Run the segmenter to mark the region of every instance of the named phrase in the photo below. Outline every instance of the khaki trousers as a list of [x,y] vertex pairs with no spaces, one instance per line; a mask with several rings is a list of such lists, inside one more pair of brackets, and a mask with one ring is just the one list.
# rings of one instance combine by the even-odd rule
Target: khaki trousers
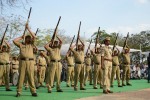
[[92,70],[91,66],[86,66],[86,69],[85,67],[86,71],[84,81],[84,83],[85,85],[88,79],[89,76],[90,80],[90,83],[88,84],[92,84]]
[[67,85],[71,86],[70,85],[70,81],[71,81],[71,85],[74,85],[74,66],[68,66],[67,71]]
[[100,87],[103,87],[103,71],[100,67],[100,70],[98,74],[98,80],[97,78],[99,85],[100,83]]
[[38,87],[38,79],[37,72],[38,74],[37,69],[37,65],[34,65],[34,74],[35,86]]
[[84,64],[76,64],[74,69],[75,73],[75,78],[74,76],[75,82],[74,87],[77,88],[78,83],[78,79],[80,79],[80,88],[83,88],[84,86]]
[[21,60],[20,63],[19,74],[19,78],[18,82],[17,91],[19,93],[21,93],[23,84],[25,77],[25,73],[27,76],[27,77],[30,89],[31,93],[36,93],[36,91],[34,79],[34,61],[30,60],[30,61]]
[[104,64],[103,77],[103,90],[106,90],[104,91],[109,90],[110,90],[110,82],[111,76],[112,66],[112,62],[105,60],[104,59]]
[[43,84],[45,78],[45,74],[46,68],[45,66],[40,66],[40,68],[38,80],[41,85]]
[[10,69],[9,71],[9,65],[0,65],[0,83],[2,83],[3,79],[4,76],[5,85],[6,89],[9,89],[9,73]]
[[94,76],[93,80],[94,78],[93,82],[93,84],[94,82],[93,87],[97,87],[97,81],[101,79],[97,79],[100,77],[98,77],[100,73],[101,65],[99,64],[94,64],[94,71],[93,78]]
[[129,83],[130,77],[130,65],[123,65],[123,76],[122,81],[123,85],[126,79],[126,83]]
[[49,83],[48,90],[49,90],[53,89],[51,87],[53,86],[54,82],[54,78],[56,75],[57,86],[56,84],[56,89],[59,90],[60,90],[60,85],[61,81],[60,80],[62,68],[62,64],[59,62],[50,62],[49,76],[48,74],[49,80],[48,78]]
[[117,82],[118,80],[118,85],[120,85],[120,70],[119,66],[114,66],[112,67],[111,80],[111,85],[113,85],[114,79],[115,74],[116,74]]

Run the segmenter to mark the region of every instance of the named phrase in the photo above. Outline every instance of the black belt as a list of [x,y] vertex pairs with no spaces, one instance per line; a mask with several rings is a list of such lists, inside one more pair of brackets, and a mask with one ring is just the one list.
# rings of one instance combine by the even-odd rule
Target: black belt
[[38,65],[41,66],[47,66],[45,65]]
[[19,65],[17,64],[11,64],[14,65]]
[[0,65],[4,65],[9,65],[9,63],[5,63],[5,64],[4,63],[0,63]]
[[84,64],[84,61],[83,63],[79,62],[74,62],[77,64]]
[[21,58],[21,60],[27,60],[25,61],[30,60],[35,60],[32,58]]
[[113,64],[113,66],[117,66],[119,65]]
[[94,64],[99,65],[101,63],[96,63]]
[[51,60],[51,62],[60,62],[60,60]]
[[68,67],[75,66],[73,65],[68,65]]
[[18,68],[17,68],[13,68],[11,69],[18,70]]

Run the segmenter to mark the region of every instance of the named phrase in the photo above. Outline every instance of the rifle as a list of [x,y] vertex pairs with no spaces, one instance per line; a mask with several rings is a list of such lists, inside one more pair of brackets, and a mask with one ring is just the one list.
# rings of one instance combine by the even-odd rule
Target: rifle
[[[74,36],[69,47],[70,48],[71,47],[75,37],[75,34]],[[68,49],[68,51],[69,51],[69,50]]]
[[[32,7],[30,7],[30,8],[27,21],[26,24],[29,22],[30,15],[31,13]],[[23,36],[25,36],[26,29],[26,25],[24,31]]]
[[129,36],[129,31],[128,33],[124,43],[123,48],[124,49],[127,43],[127,40]]
[[98,41],[100,30],[100,26],[98,29],[97,37],[96,35],[95,47],[95,53],[97,50],[97,43],[100,41]]
[[91,42],[92,44],[92,40],[91,38],[90,43],[86,52],[86,56],[88,54],[88,50],[90,50]]
[[0,46],[2,46],[2,45],[4,41],[4,40],[8,27],[9,24],[8,23],[4,33],[2,38],[1,41]]
[[52,44],[50,45],[52,46],[55,38],[56,36],[57,31],[59,23],[61,19],[61,16],[60,16],[56,26],[51,40]]
[[112,50],[113,52],[116,46],[117,41],[119,33],[118,32],[113,46],[113,50]]
[[37,28],[35,35],[36,36],[39,30],[39,28]]
[[78,49],[78,45],[79,37],[80,33],[81,21],[80,22],[78,32],[77,36],[76,45],[76,52]]

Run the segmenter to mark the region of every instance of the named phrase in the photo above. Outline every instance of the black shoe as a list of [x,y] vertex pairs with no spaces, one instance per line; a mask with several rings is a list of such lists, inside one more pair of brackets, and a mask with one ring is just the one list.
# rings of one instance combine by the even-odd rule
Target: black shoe
[[74,89],[74,91],[77,91],[78,90],[75,86]]
[[101,87],[100,85],[100,89],[103,89],[102,85]]
[[84,88],[80,88],[80,90],[87,90]]
[[60,89],[58,90],[56,91],[58,92],[64,92]]
[[109,90],[106,91],[109,93],[113,93],[113,91]]
[[73,83],[71,86],[72,87],[74,87]]
[[93,89],[99,89],[97,87],[93,87]]
[[122,86],[126,86],[123,82]]
[[51,93],[53,91],[49,90],[48,89],[48,93]]
[[86,84],[83,85],[86,86]]
[[127,86],[133,86],[129,83],[127,83]]
[[70,87],[68,84],[66,87]]
[[122,85],[118,85],[118,87],[122,87]]
[[37,97],[37,93],[32,93],[32,96]]
[[88,85],[94,85],[92,83]]
[[10,89],[6,89],[6,91],[13,91]]
[[113,85],[110,86],[113,88]]
[[103,91],[104,94],[108,94],[108,91],[104,90]]
[[25,91],[26,90],[29,88],[25,87]]
[[39,89],[39,87],[36,87],[36,89]]
[[20,97],[21,95],[22,94],[18,93],[17,92],[16,97]]

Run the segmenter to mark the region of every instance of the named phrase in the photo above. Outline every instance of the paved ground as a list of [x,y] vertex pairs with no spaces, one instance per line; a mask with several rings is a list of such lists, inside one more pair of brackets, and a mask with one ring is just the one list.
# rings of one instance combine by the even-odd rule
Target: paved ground
[[150,89],[143,89],[145,90],[133,91],[135,92],[130,92],[116,93],[103,95],[99,96],[85,98],[79,99],[76,100],[150,100]]

